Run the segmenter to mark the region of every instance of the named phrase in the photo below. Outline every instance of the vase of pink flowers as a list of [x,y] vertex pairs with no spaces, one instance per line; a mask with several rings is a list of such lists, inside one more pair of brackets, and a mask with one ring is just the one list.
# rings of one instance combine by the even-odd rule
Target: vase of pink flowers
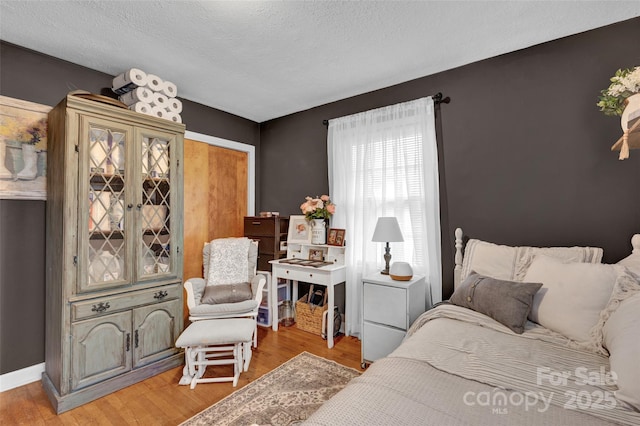
[[314,198],[307,196],[304,203],[299,207],[311,225],[312,244],[326,244],[326,230],[330,218],[335,212],[335,206],[328,195],[322,195],[322,196]]

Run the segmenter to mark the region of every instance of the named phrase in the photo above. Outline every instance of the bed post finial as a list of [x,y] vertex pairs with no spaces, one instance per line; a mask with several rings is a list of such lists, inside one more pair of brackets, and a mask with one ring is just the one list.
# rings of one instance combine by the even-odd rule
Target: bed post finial
[[632,253],[636,253],[640,254],[640,234],[634,234],[631,240],[632,246],[633,248]]
[[455,256],[454,260],[455,264],[454,271],[454,290],[457,288],[461,281],[462,267],[463,258],[462,251],[463,244],[462,243],[463,232],[461,228],[456,228],[455,233]]
[[455,231],[455,250],[456,248],[455,257],[455,269],[457,270],[461,269],[463,260],[462,249],[463,246],[462,243],[463,232],[461,228],[457,228]]

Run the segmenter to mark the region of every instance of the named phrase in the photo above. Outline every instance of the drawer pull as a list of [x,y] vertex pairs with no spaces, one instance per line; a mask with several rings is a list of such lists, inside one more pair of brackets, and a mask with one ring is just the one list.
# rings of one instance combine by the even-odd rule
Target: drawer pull
[[259,225],[262,223],[259,221],[254,221],[253,220],[252,225]]
[[139,346],[139,332],[136,328],[134,335],[135,348],[138,348]]
[[168,291],[161,290],[154,294],[153,298],[160,300],[167,296],[168,296]]
[[127,352],[130,351],[130,333],[127,333],[126,338],[126,350]]
[[309,277],[312,278],[313,276],[313,274],[309,274]]
[[96,305],[93,305],[92,307],[92,311],[95,312],[100,313],[104,312],[110,308],[110,306],[109,302],[103,303],[105,302],[101,302]]

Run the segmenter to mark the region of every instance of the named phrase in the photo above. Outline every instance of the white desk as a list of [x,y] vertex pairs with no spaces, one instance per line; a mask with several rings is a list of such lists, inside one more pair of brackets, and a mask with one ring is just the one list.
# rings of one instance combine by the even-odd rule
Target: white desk
[[272,298],[272,306],[276,307],[272,315],[273,322],[272,327],[274,331],[278,330],[278,307],[277,292],[278,278],[283,278],[292,281],[293,285],[292,303],[298,300],[298,281],[326,286],[328,294],[328,305],[329,313],[327,316],[327,342],[328,348],[332,348],[334,345],[333,333],[334,325],[333,307],[335,303],[334,287],[339,284],[344,283],[346,279],[346,268],[344,264],[333,264],[318,268],[282,263],[278,260],[269,261],[272,265],[272,274],[270,295]]

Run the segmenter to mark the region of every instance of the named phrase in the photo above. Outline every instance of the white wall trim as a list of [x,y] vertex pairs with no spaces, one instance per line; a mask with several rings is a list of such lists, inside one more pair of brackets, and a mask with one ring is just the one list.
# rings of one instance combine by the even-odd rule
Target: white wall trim
[[186,131],[183,138],[206,143],[211,145],[248,153],[248,166],[247,189],[247,216],[255,216],[255,146],[250,145],[194,132]]
[[41,380],[42,374],[45,370],[45,362],[1,375],[0,376],[0,392],[4,392],[27,384]]

